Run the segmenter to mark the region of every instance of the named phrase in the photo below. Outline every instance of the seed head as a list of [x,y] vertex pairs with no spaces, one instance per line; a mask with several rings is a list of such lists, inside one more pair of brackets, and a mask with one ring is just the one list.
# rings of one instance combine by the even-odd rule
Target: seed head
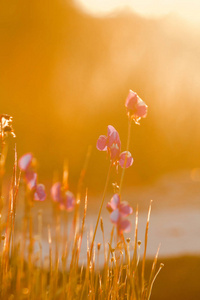
[[98,251],[99,251],[101,247],[101,243],[98,243],[97,246]]
[[14,130],[12,126],[12,119],[14,119],[10,116],[6,114],[1,114],[0,117],[0,134],[1,138],[3,141],[4,143],[5,138],[9,136],[10,134],[12,137],[16,137],[16,136],[14,132]]

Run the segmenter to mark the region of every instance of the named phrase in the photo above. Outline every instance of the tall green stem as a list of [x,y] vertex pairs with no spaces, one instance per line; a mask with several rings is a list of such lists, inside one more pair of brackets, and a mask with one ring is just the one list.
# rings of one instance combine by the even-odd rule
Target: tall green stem
[[[128,117],[128,133],[127,142],[126,151],[129,151],[130,140],[131,132],[131,125],[132,121],[130,117]],[[119,193],[121,196],[121,192],[124,176],[125,172],[125,168],[127,161],[128,156],[126,154],[125,159],[124,166],[122,170],[121,178],[119,188]]]
[[92,241],[90,249],[89,263],[91,260],[92,254],[94,243],[95,238],[99,222],[100,218],[103,205],[105,198],[106,193],[109,181],[112,167],[112,162],[111,160],[108,172],[106,181],[103,194],[102,199],[101,206],[100,204],[99,212],[95,228]]

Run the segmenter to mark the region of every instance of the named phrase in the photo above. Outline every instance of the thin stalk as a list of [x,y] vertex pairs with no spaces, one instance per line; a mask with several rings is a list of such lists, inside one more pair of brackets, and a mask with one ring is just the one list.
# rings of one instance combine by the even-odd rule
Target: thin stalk
[[102,216],[100,222],[103,239],[103,243],[104,253],[104,267],[107,263],[106,248],[105,239],[104,228]]
[[97,257],[97,265],[96,272],[95,287],[95,294],[98,295],[98,278],[100,273],[99,268],[99,257],[100,247],[98,248]]
[[3,127],[2,120],[2,116],[1,118],[0,126],[1,142],[1,148],[0,163],[0,196],[1,206],[2,204],[2,189],[3,173],[3,157],[4,143],[4,139],[3,141],[4,137]]
[[4,147],[5,149],[4,140],[4,134],[3,130],[2,117],[1,118],[0,127],[1,141],[1,145],[0,162],[0,234],[1,236],[2,228],[2,212],[4,204],[2,193],[3,182],[4,164]]
[[63,253],[64,253],[67,246],[68,236],[68,212],[66,211],[62,212],[64,213],[63,218]]
[[150,299],[151,292],[152,286],[154,280],[154,276],[155,274],[157,261],[160,247],[160,244],[157,250],[157,252],[154,259],[152,267],[149,281],[147,291],[146,293],[147,297],[148,300]]
[[97,220],[93,236],[91,246],[90,245],[90,250],[88,250],[88,266],[86,270],[86,273],[84,282],[80,299],[83,299],[85,290],[89,276],[89,270],[90,264],[92,257],[93,248],[97,230],[99,221],[100,219],[102,209],[105,198],[106,193],[110,177],[112,166],[112,162],[111,160],[110,165],[108,171],[107,177],[106,181],[102,198],[102,201],[100,206]]
[[100,218],[102,209],[104,202],[107,189],[110,177],[112,166],[112,162],[111,160],[108,172],[106,181],[103,194],[102,199],[101,205],[100,206],[97,220],[94,232],[92,241],[90,249],[89,262],[91,261],[92,254],[94,243],[94,242],[96,235],[97,230]]
[[85,223],[87,208],[88,197],[87,195],[87,191],[86,189],[85,201],[84,208],[84,212],[82,221],[82,225],[80,235],[80,240],[78,252],[78,256],[77,258],[79,263],[79,258],[81,249],[82,241],[84,231]]
[[135,219],[135,227],[134,240],[135,238],[134,243],[134,249],[132,261],[132,270],[134,270],[134,272],[137,264],[137,254],[138,238],[138,204],[136,208]]
[[[127,142],[126,151],[130,150],[129,149],[130,144],[131,128],[132,121],[130,117],[128,119],[128,133]],[[125,168],[127,161],[127,155],[126,155],[123,169],[122,170],[121,178],[119,188],[119,193],[121,196],[121,192],[124,176],[125,172]]]
[[163,267],[165,265],[161,263],[159,268],[153,279],[151,283],[149,294],[147,300],[149,300],[151,295],[152,288],[156,278]]
[[144,281],[145,265],[146,255],[147,247],[148,235],[149,225],[150,217],[151,209],[152,199],[150,202],[149,209],[148,213],[146,226],[145,239],[144,251],[142,265],[142,271],[141,275],[142,287],[142,294],[144,290]]
[[52,278],[53,273],[52,260],[52,243],[51,232],[50,225],[48,225],[48,236],[49,252],[49,273],[50,271],[49,280],[49,290],[51,294],[52,291],[52,280],[53,276]]
[[[74,218],[73,224],[74,228],[74,232],[75,234],[78,232],[79,228],[79,210],[81,198],[82,189],[84,180],[85,178],[86,172],[88,168],[88,165],[92,150],[92,146],[89,146],[87,151],[83,167],[80,174],[77,189],[76,203],[75,207]],[[72,233],[73,235],[73,231],[71,231]]]

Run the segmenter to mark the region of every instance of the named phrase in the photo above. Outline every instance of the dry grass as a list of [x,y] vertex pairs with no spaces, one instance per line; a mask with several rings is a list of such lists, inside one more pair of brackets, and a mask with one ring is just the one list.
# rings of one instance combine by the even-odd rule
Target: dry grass
[[[2,240],[1,247],[1,269],[1,299],[87,299],[149,299],[154,281],[161,267],[157,268],[157,253],[153,262],[149,279],[145,279],[145,267],[149,220],[151,205],[150,203],[145,236],[145,249],[143,257],[140,263],[140,241],[137,240],[138,222],[138,210],[136,210],[135,225],[135,240],[133,246],[129,239],[125,240],[123,235],[117,238],[113,229],[111,233],[111,239],[109,247],[104,238],[104,228],[102,219],[101,221],[101,229],[103,236],[103,245],[98,244],[94,249],[92,256],[90,260],[90,249],[92,241],[88,236],[88,250],[85,254],[88,258],[86,267],[80,263],[80,254],[83,235],[88,233],[84,232],[87,207],[87,195],[86,193],[84,210],[81,222],[77,222],[79,210],[74,210],[74,218],[72,224],[65,223],[65,226],[71,226],[70,236],[63,236],[60,225],[61,219],[59,210],[55,208],[52,223],[48,225],[49,260],[47,265],[44,264],[42,253],[42,214],[40,210],[38,213],[38,235],[34,236],[32,230],[33,230],[31,206],[26,206],[23,223],[23,231],[22,238],[18,243],[15,239],[14,227],[15,215],[15,206],[19,180],[16,185],[12,183],[6,224],[3,223],[1,227]],[[102,269],[99,265],[100,247],[103,247],[104,255],[104,263]],[[36,242],[40,243],[38,252],[33,251]],[[130,254],[132,247],[134,248],[133,255]],[[52,241],[52,236],[56,236],[55,241]],[[141,262],[142,268],[138,268]],[[52,251],[54,245],[56,250]]]
[[[140,259],[140,247],[141,243],[138,239],[138,207],[135,211],[135,224],[134,243],[128,237],[125,241],[124,235],[113,227],[111,231],[109,243],[105,239],[105,229],[101,216],[101,212],[109,180],[112,163],[110,165],[97,220],[94,231],[85,232],[85,226],[87,210],[88,196],[86,191],[84,198],[84,209],[81,213],[80,204],[82,197],[83,181],[86,171],[91,149],[89,149],[78,183],[75,205],[72,221],[68,221],[68,211],[61,212],[57,203],[52,202],[53,208],[52,219],[47,228],[49,253],[46,264],[43,255],[43,215],[40,209],[37,214],[38,232],[34,233],[33,227],[35,226],[33,212],[34,201],[32,192],[24,184],[24,210],[21,229],[20,233],[15,230],[15,214],[21,208],[16,206],[21,176],[17,166],[17,152],[15,146],[14,157],[14,164],[9,193],[9,202],[7,208],[7,215],[1,215],[0,234],[1,238],[0,253],[0,299],[81,299],[120,299],[149,300],[154,282],[163,264],[157,266],[158,250],[152,265],[150,275],[146,278],[145,266],[151,206],[151,201],[148,212],[144,242],[144,251],[142,259]],[[6,141],[3,136],[3,127],[1,126],[2,137],[1,154],[1,188],[3,184],[3,172],[6,154],[4,152]],[[80,255],[84,235],[87,236],[87,249],[85,255],[86,264],[83,264]],[[103,238],[103,244],[95,243],[96,233],[99,221]],[[68,171],[65,163],[63,174],[63,182],[67,187]],[[104,258],[103,266],[100,265],[100,252],[103,248]],[[119,189],[120,192],[125,171],[122,172]],[[130,119],[127,147],[129,147],[130,133]],[[3,196],[2,198],[1,214],[6,211],[3,207]]]

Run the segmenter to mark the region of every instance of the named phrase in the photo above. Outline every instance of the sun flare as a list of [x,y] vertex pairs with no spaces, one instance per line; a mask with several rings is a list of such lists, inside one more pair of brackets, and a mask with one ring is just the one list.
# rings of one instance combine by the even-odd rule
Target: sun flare
[[114,11],[115,10],[126,9],[130,9],[141,15],[149,17],[156,17],[163,16],[169,14],[174,14],[179,16],[193,23],[199,23],[200,21],[199,15],[200,9],[200,1],[196,0],[185,1],[177,0],[166,0],[162,1],[158,0],[139,0],[141,1],[133,0],[95,0],[97,1],[89,0],[76,0],[77,4],[79,4],[83,9],[89,13],[96,15],[105,15]]

